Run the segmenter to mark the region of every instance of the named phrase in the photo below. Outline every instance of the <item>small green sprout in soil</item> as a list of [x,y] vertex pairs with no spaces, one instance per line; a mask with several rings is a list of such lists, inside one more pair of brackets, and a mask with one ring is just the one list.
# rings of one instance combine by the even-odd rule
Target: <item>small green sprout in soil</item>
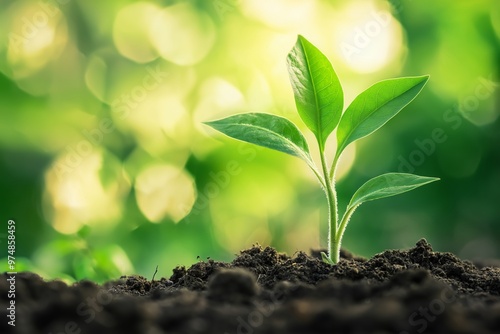
[[[429,76],[404,77],[379,81],[357,96],[343,113],[344,101],[342,86],[331,64],[324,54],[301,35],[287,57],[288,70],[298,112],[305,125],[314,133],[319,150],[322,169],[318,169],[310,154],[309,146],[300,130],[290,121],[282,117],[263,113],[253,113],[239,114],[222,119],[204,123],[230,137],[243,141],[286,153],[304,160],[319,180],[327,199],[329,210],[328,254],[322,253],[323,261],[335,265],[339,260],[341,242],[348,223],[353,213],[362,203],[403,193],[440,179],[404,173],[388,173],[372,178],[361,186],[354,194],[340,220],[337,205],[337,197],[335,175],[340,156],[348,145],[375,132],[398,113],[418,95],[428,80]],[[328,166],[325,151],[326,141],[336,128],[337,146],[332,164]]]

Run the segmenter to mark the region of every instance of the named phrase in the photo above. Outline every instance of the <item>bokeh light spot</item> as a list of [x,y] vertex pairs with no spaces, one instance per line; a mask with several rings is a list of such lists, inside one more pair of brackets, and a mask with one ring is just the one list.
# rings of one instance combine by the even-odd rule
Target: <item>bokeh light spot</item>
[[49,13],[39,3],[33,2],[20,2],[14,4],[9,8],[7,17],[10,22],[8,37],[7,61],[9,65],[9,74],[16,80],[28,77],[37,72],[44,67],[61,53],[67,43],[67,24],[64,16],[58,7],[53,7]]
[[122,55],[130,59],[140,63],[145,63],[153,60],[159,56],[151,42],[150,37],[152,33],[154,18],[161,13],[161,8],[152,3],[146,2],[136,2],[125,7],[120,11],[115,19],[113,27],[113,39],[117,48]]
[[190,211],[196,199],[196,192],[193,178],[184,170],[172,165],[163,164],[151,166],[142,171],[137,178],[135,183],[136,197],[139,208],[146,218],[152,222],[157,223],[165,218],[169,218],[176,223],[183,219]]
[[186,2],[166,7],[152,22],[151,39],[153,44],[162,57],[167,60],[179,65],[193,65],[205,58],[215,42],[216,32],[214,24],[211,18],[207,15],[198,11],[190,4]]
[[241,6],[243,13],[247,16],[258,20],[271,27],[286,29],[298,28],[306,26],[307,21],[310,20],[315,12],[316,2],[308,0],[275,0],[271,1],[265,0],[243,0]]
[[227,116],[244,109],[246,104],[244,96],[240,90],[231,83],[224,79],[219,77],[212,77],[204,81],[199,91],[200,96],[198,105],[195,107],[194,114],[194,120],[199,126],[201,130],[200,124],[208,119]]
[[351,69],[360,73],[369,73],[377,71],[384,67],[396,59],[401,55],[403,43],[403,37],[402,28],[399,22],[393,17],[389,11],[381,6],[381,2],[369,1],[353,1],[344,7],[335,22],[334,39],[334,43],[339,46],[336,50],[340,59]]
[[[83,226],[87,224],[99,224],[102,228],[105,224],[112,226],[121,218],[123,199],[128,192],[129,186],[122,172],[121,165],[118,160],[108,153],[97,150],[88,140],[83,140],[74,145],[69,145],[64,152],[55,161],[46,173],[45,177],[44,212],[46,220],[50,222],[57,231],[64,234],[74,234]],[[102,177],[103,174],[110,176],[105,181]]]

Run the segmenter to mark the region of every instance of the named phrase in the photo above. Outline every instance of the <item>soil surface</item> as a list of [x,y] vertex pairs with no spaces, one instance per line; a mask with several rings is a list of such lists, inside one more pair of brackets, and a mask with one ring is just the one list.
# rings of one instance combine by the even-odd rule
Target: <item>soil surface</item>
[[0,280],[0,333],[52,334],[105,333],[139,333],[143,334],[184,333],[252,334],[301,333],[500,333],[500,269],[497,261],[473,263],[461,260],[449,253],[434,252],[426,240],[420,240],[415,247],[404,251],[392,250],[381,253],[369,259],[358,258],[344,252],[338,265],[331,266],[320,261],[316,252],[310,256],[300,252],[291,257],[276,252],[273,248],[256,246],[243,251],[230,263],[213,261],[199,262],[189,268],[177,267],[170,278],[151,281],[142,277],[127,277],[99,286],[89,281],[82,281],[71,286],[59,281],[45,281],[34,273],[19,273],[15,280],[16,300],[15,328],[9,325],[8,274],[3,274]]

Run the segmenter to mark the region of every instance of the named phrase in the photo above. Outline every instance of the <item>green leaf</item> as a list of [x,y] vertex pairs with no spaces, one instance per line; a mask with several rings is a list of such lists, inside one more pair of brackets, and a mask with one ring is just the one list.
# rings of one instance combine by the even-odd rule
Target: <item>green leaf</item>
[[417,175],[402,173],[388,173],[373,178],[368,181],[359,188],[353,196],[348,206],[347,210],[356,207],[365,202],[392,196],[406,192],[435,181],[439,180],[439,178],[419,176]]
[[279,151],[298,157],[304,160],[309,164],[311,160],[308,146],[304,137],[298,128],[291,122],[285,118],[273,115],[261,113],[249,113],[231,116],[223,119],[204,123],[223,133],[230,137],[243,141]]
[[313,132],[317,139],[321,149],[323,149],[327,138],[338,124],[342,115],[343,103],[343,91],[339,80],[331,64],[324,54],[302,36],[299,36],[295,45],[288,55],[287,59],[288,65],[288,70],[298,112],[300,116],[308,128]]
[[330,258],[328,256],[325,252],[321,252],[321,257],[323,262],[329,264],[333,265],[335,264],[333,260]]
[[336,154],[336,158],[338,158],[347,145],[374,132],[391,119],[417,96],[428,80],[429,76],[425,76],[400,78],[385,80],[377,83],[370,87],[355,98],[343,115],[340,121],[337,131],[337,141],[338,145]]

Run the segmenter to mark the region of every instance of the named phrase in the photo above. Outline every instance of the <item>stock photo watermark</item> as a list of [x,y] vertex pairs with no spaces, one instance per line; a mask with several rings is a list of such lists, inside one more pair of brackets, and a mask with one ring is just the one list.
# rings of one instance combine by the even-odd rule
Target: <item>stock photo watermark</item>
[[19,33],[10,32],[8,36],[8,42],[10,47],[14,48],[14,50],[18,50],[32,40],[37,37],[41,30],[47,27],[51,20],[58,16],[60,13],[60,7],[69,3],[72,0],[42,0],[35,3],[38,7],[32,15],[26,16],[21,18],[21,25]]
[[7,225],[7,266],[8,270],[6,273],[6,279],[9,287],[7,293],[8,304],[7,309],[7,324],[15,328],[16,324],[16,277],[17,273],[16,268],[16,222],[13,220],[8,220]]
[[[88,324],[95,320],[97,314],[103,311],[105,306],[111,303],[115,299],[114,295],[101,288],[95,297],[89,297],[83,302],[78,305],[76,310],[76,314],[81,317],[84,323]],[[83,323],[79,323],[75,321],[69,321],[64,324],[62,331],[58,332],[50,332],[47,334],[77,334],[82,333],[82,327]]]
[[[270,302],[252,302],[254,309],[249,313],[245,316],[237,316],[237,322],[238,324],[234,332],[224,332],[224,334],[253,334],[255,330],[262,326],[266,318],[269,318],[278,308],[278,307],[282,302],[285,297],[285,293],[280,290],[276,291],[273,291],[270,296]],[[296,290],[298,286],[294,285],[289,288],[288,293]]]
[[[95,148],[102,144],[105,137],[115,131],[116,127],[111,117],[105,117],[99,121],[96,127],[90,130],[85,129],[81,132],[84,138],[74,145],[66,145],[64,157],[55,165],[56,174],[58,178],[63,178],[70,173],[81,164],[83,160],[93,152]],[[126,119],[130,114],[134,110],[147,98],[148,94],[157,89],[164,80],[168,77],[168,73],[161,69],[160,64],[155,67],[149,66],[146,67],[147,74],[143,77],[142,82],[134,87],[126,93],[121,94],[118,98],[113,101],[111,105],[112,111],[120,120]]]
[[373,39],[380,35],[383,30],[390,24],[391,16],[389,13],[383,11],[371,12],[370,15],[372,19],[364,24],[353,29],[354,35],[352,40],[347,42],[345,41],[340,44],[341,51],[346,59],[351,59],[353,55],[357,55],[361,53],[363,49],[367,48],[371,44]]
[[[456,300],[456,296],[453,291],[446,289],[441,292],[439,297],[434,299],[427,305],[423,307],[422,306],[409,315],[408,322],[411,327],[415,329],[414,333],[423,333],[428,328],[429,324],[435,321],[439,315],[443,313],[448,305],[452,303]],[[410,334],[410,332],[406,331],[401,331],[400,334]]]
[[[366,22],[357,26],[353,29],[353,35],[347,40],[345,40],[340,44],[340,48],[343,55],[347,60],[352,60],[353,56],[360,55],[363,51],[365,49],[372,45],[373,40],[380,36],[383,31],[389,26],[393,17],[389,12],[380,10],[381,11],[373,11],[369,13],[370,19]],[[396,0],[391,2],[393,14],[400,14],[404,9],[404,3],[410,2],[413,0]]]
[[407,156],[399,155],[398,160],[398,172],[411,173],[415,172],[416,168],[422,166],[428,158],[436,152],[438,145],[445,143],[448,139],[450,135],[450,130],[457,131],[465,121],[464,118],[469,116],[480,107],[481,103],[487,100],[493,96],[494,92],[498,89],[499,83],[493,80],[493,73],[488,78],[482,77],[477,80],[478,82],[472,93],[462,98],[453,106],[444,111],[441,119],[447,127],[437,127],[432,130],[429,136],[422,139],[417,138],[413,141],[416,147]]

